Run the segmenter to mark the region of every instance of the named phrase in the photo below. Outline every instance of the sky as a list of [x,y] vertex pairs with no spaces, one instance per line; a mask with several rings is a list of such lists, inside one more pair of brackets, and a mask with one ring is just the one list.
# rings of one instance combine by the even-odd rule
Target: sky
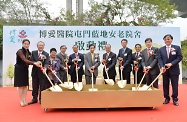
[[[187,18],[185,18],[177,17],[177,18],[172,20],[173,22],[174,23],[162,24],[163,27],[180,27],[181,39],[182,40],[187,39]],[[47,7],[50,13],[56,17],[58,16],[58,12],[59,13],[61,8],[65,8],[66,6],[66,0],[39,0],[42,2],[46,2],[48,3]],[[84,10],[89,9],[88,2],[90,0],[83,0],[83,8]],[[72,0],[72,7],[74,13],[76,9],[76,0]],[[95,1],[101,2],[104,0],[96,0]]]

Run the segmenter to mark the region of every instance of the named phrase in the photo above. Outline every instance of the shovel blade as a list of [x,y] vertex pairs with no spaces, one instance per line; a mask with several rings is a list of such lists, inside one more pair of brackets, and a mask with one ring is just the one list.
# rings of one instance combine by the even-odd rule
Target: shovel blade
[[132,91],[137,91],[137,88],[136,87],[132,87]]
[[65,88],[65,85],[64,84],[60,84],[58,85]]
[[[153,90],[150,88],[148,87],[150,86],[144,85],[138,89],[141,91],[146,91],[147,89],[149,90]],[[148,88],[149,88],[150,89],[148,89]]]
[[63,90],[57,85],[54,86],[54,87],[57,92],[62,92]]
[[89,91],[98,91],[98,89],[96,88],[90,88]]
[[125,80],[119,80],[121,81],[117,81],[119,82],[117,83],[120,88],[124,88],[126,85],[127,81]]
[[112,86],[113,84],[114,86],[114,81],[111,79],[104,79],[107,84]]
[[68,89],[72,89],[73,87],[73,82],[64,82],[64,87]]
[[82,82],[77,82],[79,83],[74,83],[74,86],[75,90],[80,91],[82,90],[83,86]]
[[54,87],[50,87],[49,89],[54,92],[56,91]]
[[55,87],[57,86],[53,86],[49,88],[52,92],[62,92],[62,90],[59,86]]

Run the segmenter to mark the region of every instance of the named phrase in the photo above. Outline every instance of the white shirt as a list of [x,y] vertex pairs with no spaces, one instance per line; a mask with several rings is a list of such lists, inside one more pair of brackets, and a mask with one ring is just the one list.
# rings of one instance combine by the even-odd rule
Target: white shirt
[[136,55],[134,56],[138,55],[139,57],[140,52],[136,52]]
[[66,54],[61,52],[62,55],[64,55]]
[[41,52],[38,51],[38,54],[40,57],[43,51]]
[[108,53],[105,54],[109,56],[110,52]]
[[149,49],[147,46],[147,50],[149,50],[150,49],[151,51],[152,45]]
[[169,51],[170,54],[171,46],[172,45],[168,46],[166,45],[166,51]]
[[168,56],[169,56],[171,48],[171,45],[169,46],[166,45],[166,51]]

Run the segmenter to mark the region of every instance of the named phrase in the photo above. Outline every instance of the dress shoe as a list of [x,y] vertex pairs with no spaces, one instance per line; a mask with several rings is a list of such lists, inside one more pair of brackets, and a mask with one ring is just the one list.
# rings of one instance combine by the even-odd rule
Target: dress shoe
[[37,103],[37,101],[33,101],[32,99],[32,101],[28,103],[28,105]]
[[164,104],[168,104],[170,100],[168,99],[164,99],[166,100],[162,103]]
[[176,107],[177,106],[179,105],[177,101],[173,101],[173,103]]

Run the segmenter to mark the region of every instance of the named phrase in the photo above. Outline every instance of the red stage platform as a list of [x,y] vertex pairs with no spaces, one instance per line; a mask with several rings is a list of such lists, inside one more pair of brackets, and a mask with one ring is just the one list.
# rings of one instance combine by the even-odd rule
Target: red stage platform
[[[164,122],[162,121],[169,122],[187,122],[186,112],[187,110],[187,84],[182,84],[184,85],[179,85],[179,106],[174,106],[172,102],[172,101],[168,104],[161,107],[159,107],[154,110],[147,108],[131,108],[111,109],[107,109],[109,110],[103,109],[65,109],[67,110],[61,109],[50,109],[47,113],[43,111],[39,103],[31,105],[24,107],[20,107],[19,102],[18,94],[16,88],[12,88],[4,87],[0,88],[0,122],[61,122],[59,121],[68,122],[122,122],[128,121],[135,122]],[[27,102],[28,102],[32,99],[31,92],[32,91],[29,91],[27,97]],[[162,86],[160,86],[160,89],[162,89]],[[115,98],[114,101],[112,102],[115,102]]]

